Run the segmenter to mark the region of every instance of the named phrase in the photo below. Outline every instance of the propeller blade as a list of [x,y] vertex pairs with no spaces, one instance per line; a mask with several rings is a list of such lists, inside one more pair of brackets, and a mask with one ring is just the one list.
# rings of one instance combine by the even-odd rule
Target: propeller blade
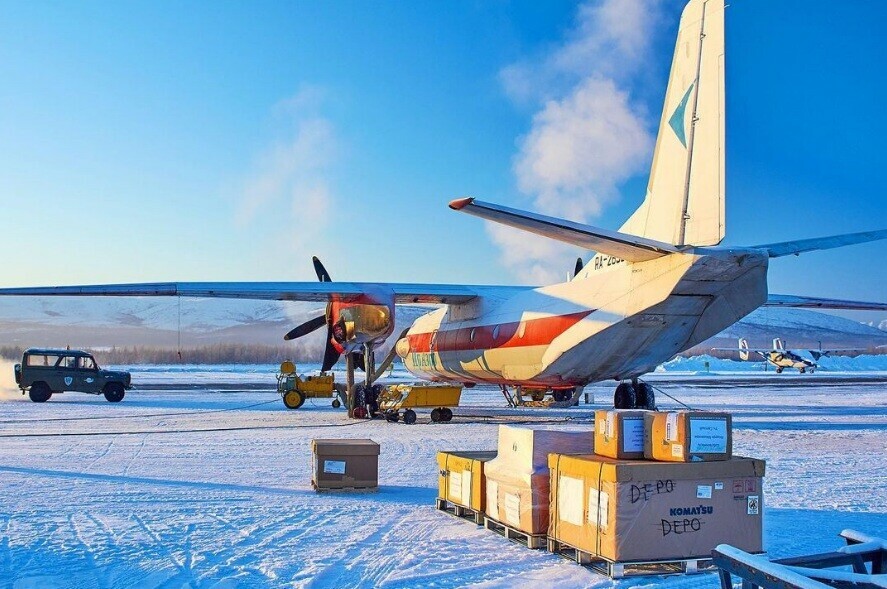
[[332,344],[331,339],[332,338],[331,327],[330,327],[327,334],[325,351],[321,369],[322,372],[327,372],[333,367],[340,358],[340,354]]
[[284,340],[289,341],[303,336],[313,332],[326,324],[326,319],[325,315],[320,315],[292,329],[284,336]]
[[331,278],[329,274],[323,265],[317,257],[313,255],[312,260],[317,277],[320,282],[332,282]]
[[582,270],[584,266],[583,259],[580,257],[577,259],[574,271],[574,277],[579,274]]

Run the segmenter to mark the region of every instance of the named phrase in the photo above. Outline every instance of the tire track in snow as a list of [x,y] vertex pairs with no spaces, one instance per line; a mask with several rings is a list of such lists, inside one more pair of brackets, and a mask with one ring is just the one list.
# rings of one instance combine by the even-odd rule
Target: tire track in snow
[[107,444],[107,445],[103,452],[88,464],[85,469],[87,472],[91,472],[92,467],[103,458],[108,455],[114,445],[114,439]]
[[10,534],[12,515],[8,515],[5,519],[3,527],[3,534],[0,538],[0,579],[6,579],[3,587],[12,587],[13,572]]
[[[138,526],[154,543],[154,552],[165,560],[167,560],[174,566],[176,573],[170,578],[176,578],[183,575],[185,571],[183,564],[178,561],[172,553],[165,545],[158,534],[152,530],[138,514],[131,514],[131,518]],[[167,586],[169,579],[159,586]],[[189,581],[189,586],[193,580],[193,576]],[[183,583],[178,586],[183,586]]]
[[91,571],[96,579],[98,586],[104,589],[110,589],[111,585],[102,567],[99,566],[94,557],[94,548],[88,544],[84,537],[83,532],[74,519],[74,514],[69,514],[67,518],[72,530],[74,533],[74,537],[81,548],[86,562],[86,570]]

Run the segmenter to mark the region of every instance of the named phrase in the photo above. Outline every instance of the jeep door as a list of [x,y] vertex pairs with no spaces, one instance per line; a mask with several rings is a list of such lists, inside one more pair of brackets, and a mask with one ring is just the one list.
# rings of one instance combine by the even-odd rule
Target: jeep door
[[78,358],[75,356],[66,355],[61,357],[60,361],[56,365],[56,369],[54,377],[54,382],[49,385],[55,391],[80,391],[79,374],[77,367]]
[[99,373],[97,366],[93,358],[89,356],[78,357],[77,370],[77,381],[79,386],[78,390],[91,393],[100,393],[104,382],[100,382]]

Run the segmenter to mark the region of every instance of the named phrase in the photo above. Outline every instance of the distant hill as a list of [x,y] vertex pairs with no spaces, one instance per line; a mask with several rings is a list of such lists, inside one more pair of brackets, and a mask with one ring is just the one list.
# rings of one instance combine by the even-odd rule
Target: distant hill
[[[323,305],[271,301],[171,298],[6,297],[0,300],[0,346],[30,347],[34,346],[108,348],[115,347],[186,348],[204,348],[212,346],[267,346],[285,350],[304,358],[321,358],[324,333],[322,329],[295,342],[284,343],[282,337],[291,328],[323,311]],[[712,347],[734,347],[739,337],[747,337],[752,347],[768,347],[774,337],[781,337],[791,347],[815,348],[821,340],[824,347],[859,347],[873,350],[879,346],[887,346],[887,332],[843,318],[807,310],[764,308],[756,311],[718,335],[693,349],[688,354],[708,353]],[[400,307],[397,314],[398,332],[420,315],[430,310],[426,307]]]

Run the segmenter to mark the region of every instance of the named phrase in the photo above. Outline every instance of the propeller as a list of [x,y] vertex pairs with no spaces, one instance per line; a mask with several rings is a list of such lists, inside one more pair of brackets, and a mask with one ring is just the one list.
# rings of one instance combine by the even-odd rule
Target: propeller
[[[311,333],[326,325],[327,329],[326,345],[322,362],[321,371],[325,372],[331,369],[339,359],[341,354],[332,344],[333,334],[333,326],[330,315],[328,303],[326,312],[292,329],[284,336],[284,340],[289,341]],[[330,275],[319,259],[313,255],[312,262],[319,282],[332,282]],[[363,353],[354,353],[355,366],[365,371],[365,359]]]

